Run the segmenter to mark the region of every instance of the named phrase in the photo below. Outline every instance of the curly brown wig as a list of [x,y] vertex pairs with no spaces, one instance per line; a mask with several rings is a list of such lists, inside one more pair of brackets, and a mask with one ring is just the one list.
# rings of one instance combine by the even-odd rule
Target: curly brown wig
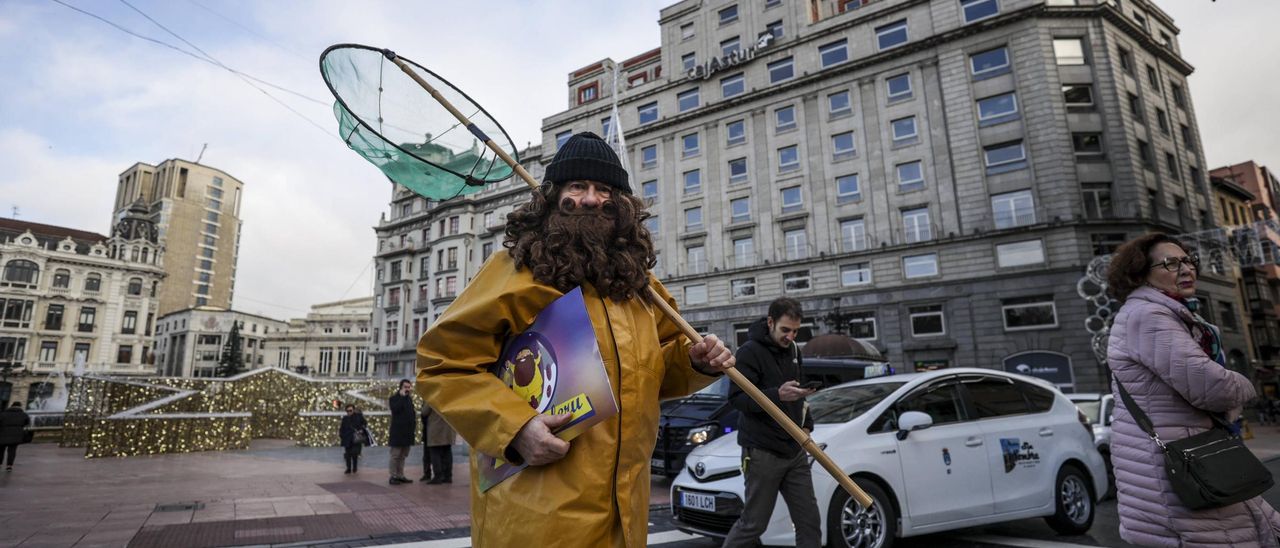
[[568,199],[556,203],[563,185],[544,183],[533,195],[531,200],[508,215],[504,243],[517,265],[529,269],[536,280],[565,292],[588,282],[602,294],[616,301],[626,300],[638,296],[648,284],[648,271],[657,264],[650,233],[642,222],[650,216],[641,200],[630,194],[617,192],[599,208],[578,208]]
[[1146,284],[1147,275],[1151,265],[1149,256],[1152,249],[1162,243],[1171,243],[1190,253],[1188,249],[1182,242],[1166,234],[1154,233],[1140,236],[1121,245],[1112,255],[1107,274],[1108,292],[1115,298],[1122,301],[1133,291]]

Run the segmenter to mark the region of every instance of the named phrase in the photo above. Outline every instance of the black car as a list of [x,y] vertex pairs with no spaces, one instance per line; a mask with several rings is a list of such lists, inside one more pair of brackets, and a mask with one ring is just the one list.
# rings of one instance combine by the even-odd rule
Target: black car
[[[736,430],[739,411],[728,403],[730,380],[724,377],[695,394],[685,398],[662,402],[657,442],[651,458],[651,473],[670,477],[678,476],[688,454],[697,446]],[[884,362],[837,358],[804,358],[803,373],[806,381],[821,381],[824,387],[850,381],[891,374],[895,371]]]

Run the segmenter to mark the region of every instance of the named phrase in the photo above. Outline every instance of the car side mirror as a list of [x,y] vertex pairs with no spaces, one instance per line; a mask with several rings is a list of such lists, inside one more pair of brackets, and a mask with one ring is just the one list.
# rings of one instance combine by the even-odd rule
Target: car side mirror
[[898,420],[898,431],[896,435],[898,440],[905,440],[912,431],[922,430],[931,427],[933,423],[931,416],[926,413],[917,411],[907,411],[900,416]]

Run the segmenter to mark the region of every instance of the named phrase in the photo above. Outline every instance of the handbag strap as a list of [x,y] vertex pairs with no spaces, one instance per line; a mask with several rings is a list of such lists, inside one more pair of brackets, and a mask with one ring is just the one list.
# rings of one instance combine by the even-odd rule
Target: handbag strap
[[1113,374],[1112,379],[1116,386],[1123,403],[1139,427],[1154,441],[1163,449],[1165,449],[1165,444],[1158,436],[1150,419],[1135,402],[1120,380]]

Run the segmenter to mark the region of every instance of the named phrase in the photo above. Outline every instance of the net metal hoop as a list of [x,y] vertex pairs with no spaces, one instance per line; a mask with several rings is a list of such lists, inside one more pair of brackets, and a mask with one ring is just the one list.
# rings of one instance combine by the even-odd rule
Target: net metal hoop
[[[506,179],[510,174],[491,180],[461,173],[415,154],[375,129],[353,110],[341,94],[335,88],[326,69],[326,60],[330,53],[337,50],[356,49],[370,51],[384,57],[389,54],[412,66],[416,70],[426,74],[443,84],[466,100],[494,124],[501,133],[501,138],[509,145],[512,152],[511,156],[519,163],[519,153],[507,132],[487,110],[463,91],[433,71],[407,58],[385,49],[351,43],[340,43],[326,48],[319,58],[319,66],[322,77],[328,89],[343,109],[360,125],[388,145],[417,160],[456,177],[468,186],[479,187]],[[425,89],[421,92],[435,101]],[[344,142],[351,146],[346,137],[341,137]],[[497,139],[492,135],[488,135],[492,139]]]

